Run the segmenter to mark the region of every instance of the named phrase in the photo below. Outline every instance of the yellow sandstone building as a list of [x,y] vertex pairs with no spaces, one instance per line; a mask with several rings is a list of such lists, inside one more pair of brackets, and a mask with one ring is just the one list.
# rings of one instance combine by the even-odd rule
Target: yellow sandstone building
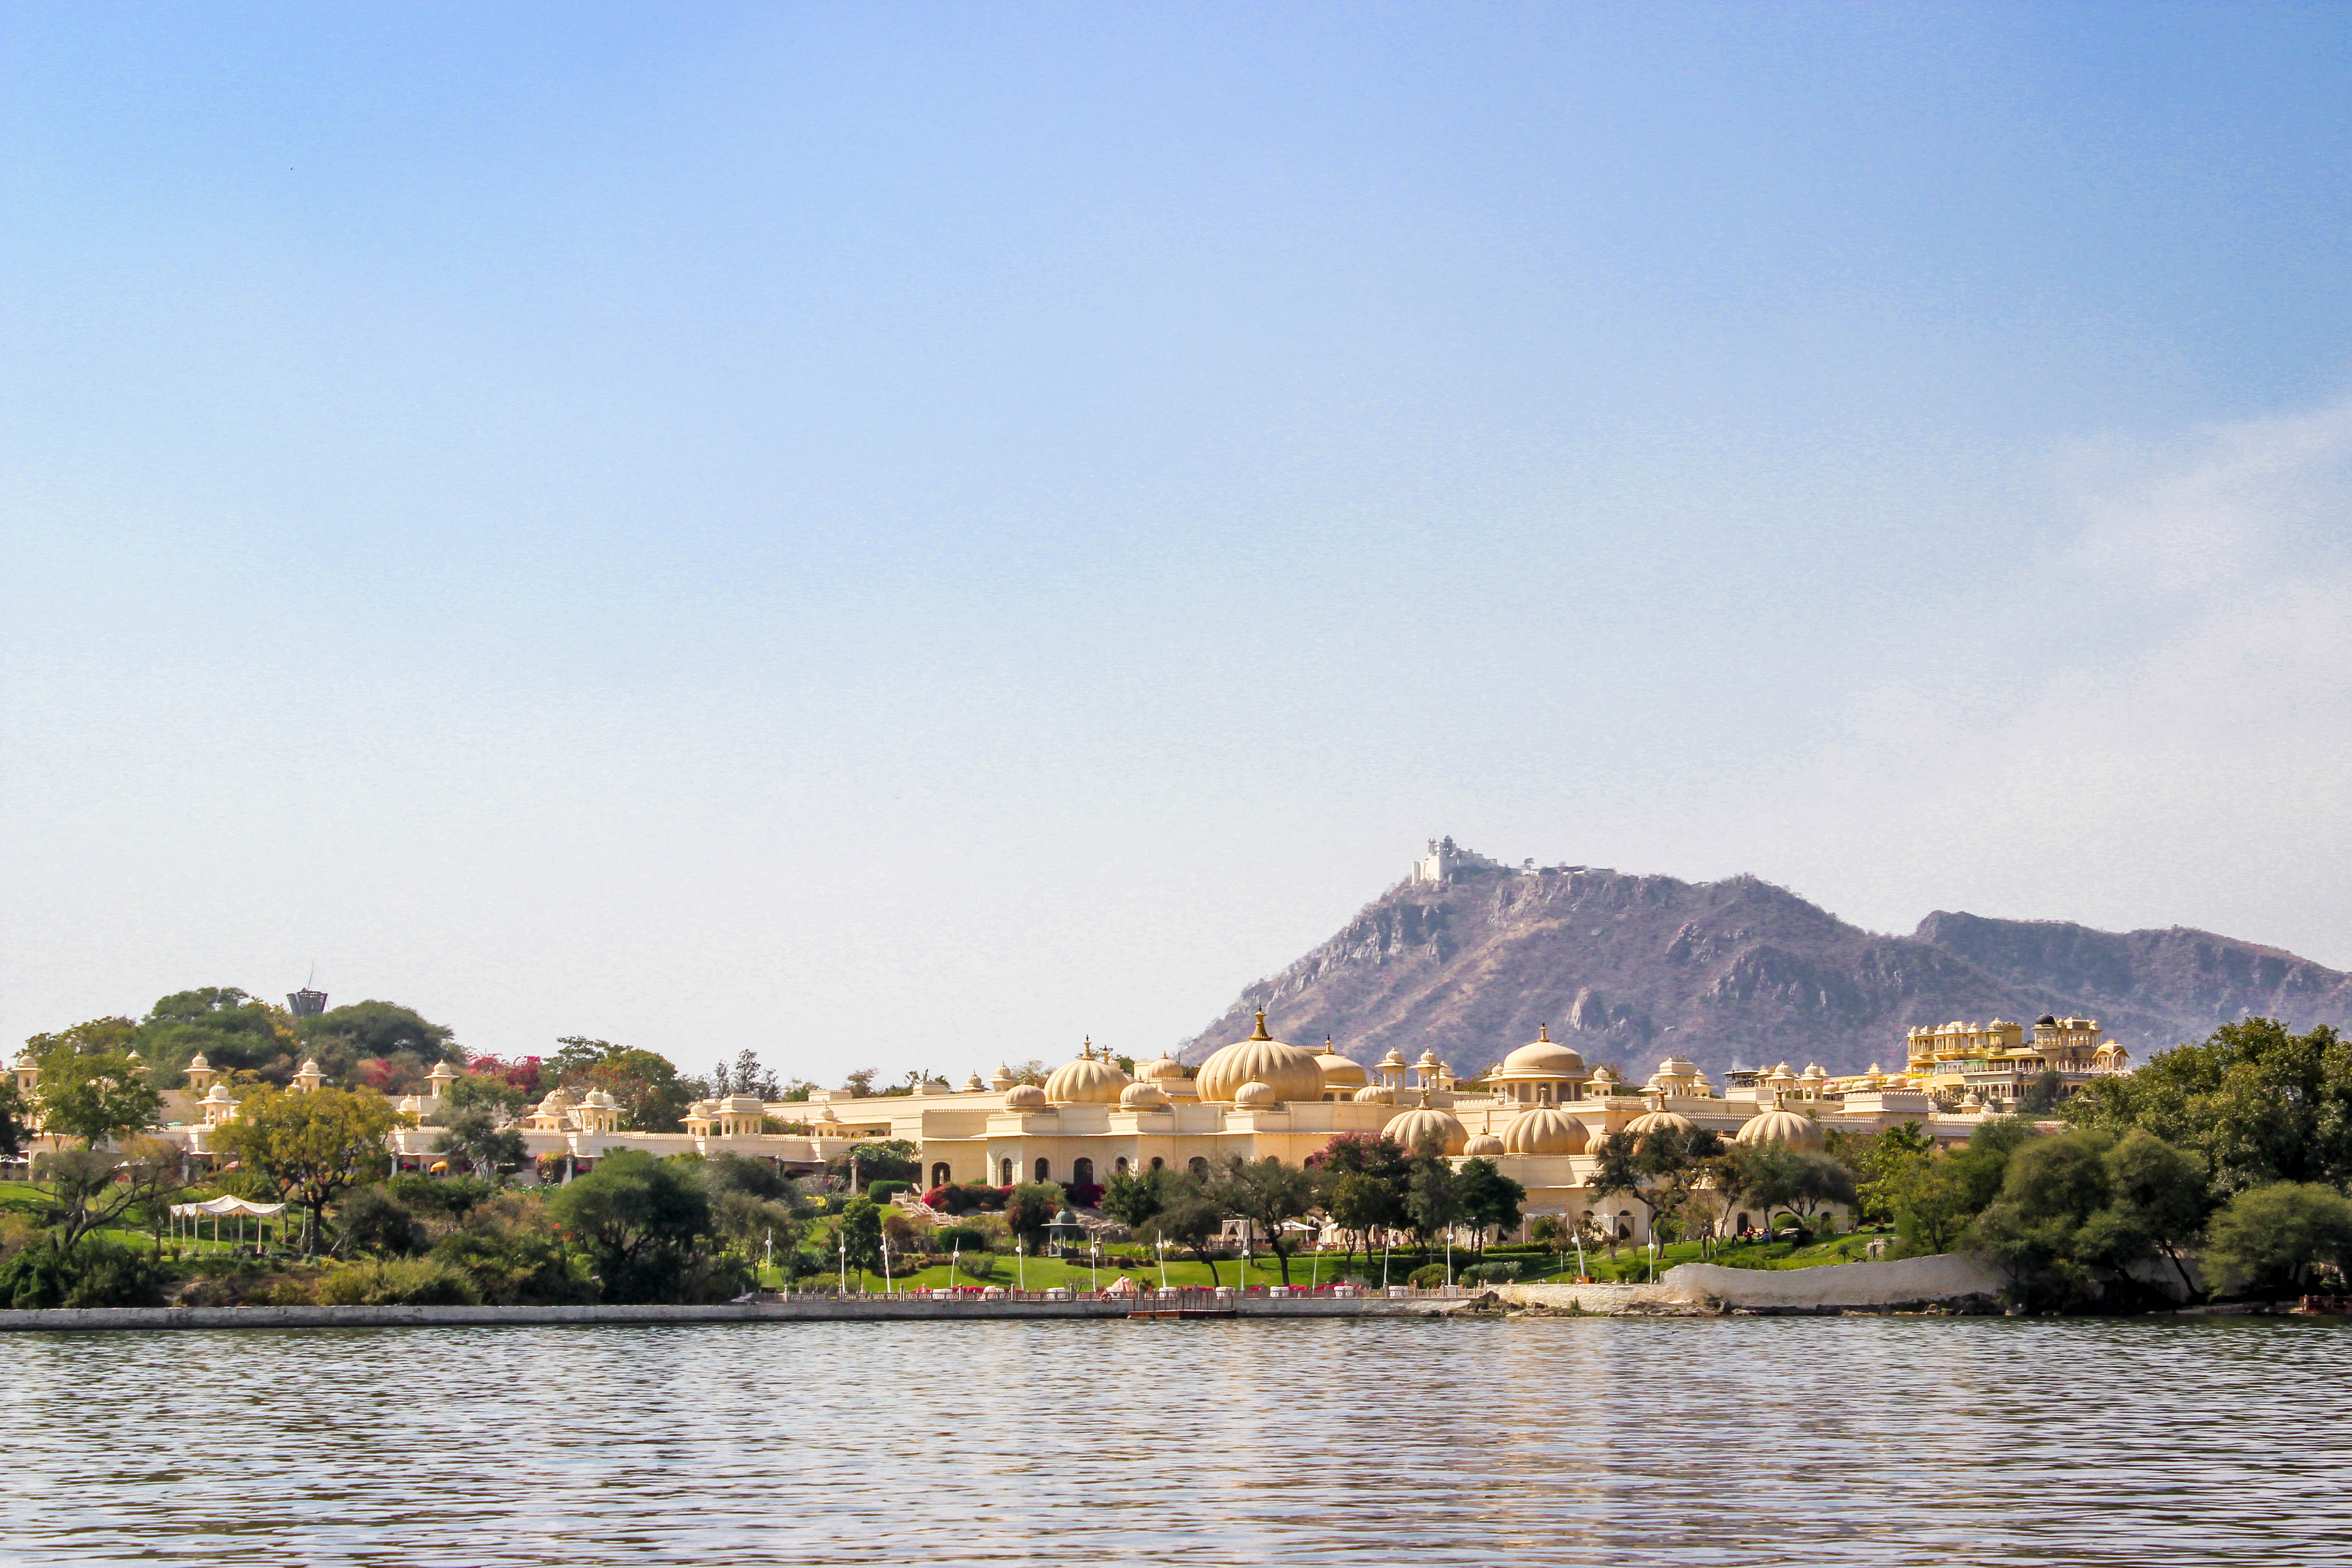
[[[1485,1157],[1527,1189],[1527,1217],[1552,1215],[1592,1232],[1647,1240],[1649,1214],[1638,1200],[1592,1191],[1596,1149],[1609,1134],[1663,1127],[1702,1127],[1739,1142],[1819,1149],[1832,1127],[1867,1135],[1911,1121],[1940,1145],[1962,1141],[1989,1116],[2011,1111],[2033,1080],[2054,1072],[2068,1093],[2099,1074],[2129,1071],[2126,1053],[2088,1019],[2044,1016],[2032,1029],[2000,1020],[1910,1030],[1905,1070],[1831,1078],[1819,1065],[1738,1075],[1720,1091],[1693,1062],[1669,1055],[1642,1086],[1630,1086],[1543,1030],[1476,1083],[1458,1083],[1431,1052],[1408,1064],[1396,1050],[1369,1068],[1326,1046],[1320,1052],[1271,1037],[1262,1012],[1253,1035],[1213,1052],[1195,1071],[1166,1057],[1142,1064],[1132,1078],[1089,1042],[1039,1085],[1016,1083],[1006,1067],[957,1087],[933,1080],[907,1096],[817,1091],[806,1104],[735,1096],[696,1103],[677,1134],[623,1131],[619,1108],[602,1091],[554,1090],[519,1121],[532,1156],[557,1155],[574,1172],[617,1150],[751,1155],[813,1171],[871,1139],[900,1140],[916,1149],[924,1184],[1050,1182],[1085,1188],[1133,1170],[1202,1170],[1234,1156],[1301,1163],[1340,1134],[1383,1135],[1412,1150],[1433,1139],[1449,1158]],[[211,1153],[213,1130],[236,1114],[236,1102],[200,1057],[190,1064],[188,1089],[167,1096],[167,1133],[199,1156]],[[456,1075],[438,1067],[425,1093],[399,1102],[423,1124],[392,1133],[392,1153],[404,1169],[430,1166],[445,1089]],[[38,1072],[27,1058],[14,1069],[27,1095],[37,1098]],[[317,1088],[320,1069],[306,1061],[294,1087]],[[1732,1231],[1752,1217],[1733,1212],[1719,1218]],[[806,1131],[767,1131],[787,1121]]]

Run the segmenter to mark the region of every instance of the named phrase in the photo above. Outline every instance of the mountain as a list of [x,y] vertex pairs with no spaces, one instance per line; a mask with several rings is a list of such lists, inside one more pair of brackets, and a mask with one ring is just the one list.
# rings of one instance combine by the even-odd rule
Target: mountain
[[1187,1061],[1246,1034],[1259,1007],[1282,1038],[1318,1046],[1328,1034],[1344,1054],[1369,1063],[1394,1046],[1410,1060],[1430,1047],[1459,1073],[1478,1070],[1549,1026],[1596,1065],[1608,1060],[1637,1083],[1669,1052],[1690,1058],[1718,1079],[1727,1068],[1818,1061],[1833,1073],[1901,1063],[1907,1027],[2000,1016],[2029,1023],[2044,1013],[2096,1016],[2138,1059],[2251,1013],[2284,1017],[2298,1026],[2352,1022],[2352,977],[2280,950],[2183,927],[2114,933],[2063,922],[2007,921],[1937,910],[1907,937],[1865,932],[1791,892],[1748,876],[1707,884],[1584,867],[1508,868],[1450,848],[1446,861],[1432,858],[1360,912],[1341,931],[1278,974],[1248,986],[1227,1012],[1177,1051]]

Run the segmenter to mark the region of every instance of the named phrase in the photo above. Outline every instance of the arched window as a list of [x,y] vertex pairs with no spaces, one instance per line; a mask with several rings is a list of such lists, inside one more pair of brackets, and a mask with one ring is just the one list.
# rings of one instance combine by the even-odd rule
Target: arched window
[[1124,1175],[1128,1173],[1129,1167],[1129,1161],[1122,1155],[1115,1161],[1114,1171],[1115,1175]]
[[1044,1157],[1040,1157],[1034,1163],[1034,1182],[1044,1183],[1049,1179],[1049,1161]]
[[1164,1163],[1162,1157],[1153,1156],[1150,1163],[1150,1169],[1154,1172],[1161,1171],[1164,1167]]
[[935,1188],[947,1185],[951,1180],[950,1167],[945,1163],[935,1163],[931,1169],[931,1186]]
[[1094,1182],[1094,1169],[1090,1159],[1082,1157],[1075,1161],[1072,1169],[1073,1184],[1079,1186],[1092,1185]]
[[1620,1239],[1631,1239],[1633,1236],[1631,1222],[1632,1216],[1630,1211],[1620,1211],[1617,1220],[1617,1233]]
[[1013,1161],[1009,1157],[1002,1160],[1000,1163],[1000,1185],[1010,1186],[1014,1183],[1014,1171]]
[[1204,1157],[1193,1156],[1188,1163],[1188,1168],[1193,1175],[1206,1175],[1209,1166]]

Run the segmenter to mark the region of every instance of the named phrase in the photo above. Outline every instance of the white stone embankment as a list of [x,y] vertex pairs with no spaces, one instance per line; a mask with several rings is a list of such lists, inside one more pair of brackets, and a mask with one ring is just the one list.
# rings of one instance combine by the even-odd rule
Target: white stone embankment
[[1642,1312],[1694,1309],[1765,1312],[1801,1312],[1952,1305],[1990,1301],[2006,1284],[1997,1268],[1972,1254],[1952,1254],[1916,1258],[1782,1270],[1741,1269],[1709,1264],[1683,1264],[1664,1272],[1654,1285],[1505,1285],[1496,1291],[1508,1304],[1610,1313]]

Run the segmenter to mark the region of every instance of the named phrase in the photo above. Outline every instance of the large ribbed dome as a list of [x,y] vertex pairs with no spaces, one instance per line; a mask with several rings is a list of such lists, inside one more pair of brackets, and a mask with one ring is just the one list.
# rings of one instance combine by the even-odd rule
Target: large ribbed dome
[[1116,1103],[1131,1080],[1110,1061],[1094,1057],[1089,1041],[1084,1056],[1062,1065],[1049,1076],[1045,1086],[1045,1100],[1054,1104]]
[[1584,1154],[1590,1142],[1588,1130],[1580,1119],[1553,1107],[1540,1107],[1522,1113],[1507,1125],[1502,1136],[1506,1152],[1514,1154],[1539,1155]]
[[1232,1102],[1243,1086],[1255,1081],[1270,1087],[1278,1100],[1292,1102],[1318,1102],[1323,1092],[1323,1070],[1313,1052],[1272,1038],[1265,1030],[1265,1015],[1259,1011],[1253,1037],[1220,1048],[1202,1064],[1196,1077],[1199,1099],[1208,1102]]
[[1819,1151],[1825,1146],[1825,1134],[1818,1122],[1797,1112],[1777,1108],[1763,1111],[1744,1123],[1734,1136],[1736,1143],[1751,1146],[1778,1146],[1800,1150]]
[[1449,1111],[1433,1108],[1416,1108],[1402,1111],[1384,1125],[1381,1135],[1410,1152],[1417,1152],[1423,1142],[1433,1134],[1441,1143],[1440,1152],[1450,1156],[1463,1153],[1469,1137],[1465,1125]]
[[1348,1092],[1365,1086],[1370,1082],[1367,1069],[1360,1064],[1333,1050],[1330,1040],[1327,1037],[1326,1048],[1316,1059],[1322,1073],[1325,1092]]
[[1005,1109],[1019,1110],[1043,1110],[1048,1103],[1044,1089],[1034,1084],[1016,1084],[1005,1093]]
[[1523,1078],[1548,1077],[1581,1079],[1586,1074],[1581,1055],[1568,1046],[1549,1041],[1548,1025],[1540,1026],[1538,1039],[1512,1051],[1505,1058],[1496,1076],[1499,1078]]
[[1122,1108],[1129,1110],[1163,1110],[1168,1104],[1168,1098],[1156,1083],[1147,1080],[1131,1084],[1121,1091],[1118,1102]]
[[1357,1090],[1352,1097],[1354,1103],[1381,1104],[1395,1104],[1395,1090],[1386,1085],[1369,1085]]

